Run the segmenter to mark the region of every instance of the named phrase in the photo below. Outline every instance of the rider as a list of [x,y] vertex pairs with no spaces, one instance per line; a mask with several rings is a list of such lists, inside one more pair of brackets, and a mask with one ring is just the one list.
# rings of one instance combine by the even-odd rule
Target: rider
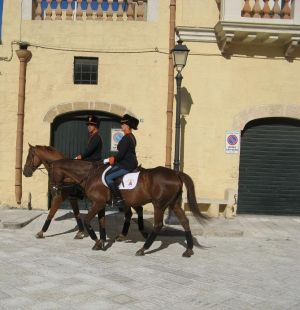
[[81,160],[81,159],[89,161],[97,161],[101,160],[102,142],[102,140],[99,134],[99,122],[98,118],[93,115],[89,115],[86,123],[89,135],[89,137],[87,145],[83,153],[76,156],[75,159]]
[[139,123],[139,120],[132,116],[125,114],[121,120],[121,128],[124,133],[124,135],[117,145],[118,152],[116,156],[110,157],[104,160],[104,163],[108,163],[113,167],[106,173],[105,180],[108,186],[111,191],[114,203],[120,210],[124,209],[124,202],[117,184],[115,182],[117,178],[122,176],[134,170],[138,165],[135,148],[136,148],[136,141],[135,137],[132,132],[132,129],[136,130]]

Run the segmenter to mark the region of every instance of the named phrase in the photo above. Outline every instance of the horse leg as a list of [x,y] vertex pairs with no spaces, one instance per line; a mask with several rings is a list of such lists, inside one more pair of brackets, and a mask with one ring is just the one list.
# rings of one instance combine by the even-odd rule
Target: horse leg
[[148,237],[148,233],[146,232],[145,232],[144,228],[143,211],[143,207],[141,206],[139,206],[134,208],[138,216],[138,226],[139,230],[145,239]]
[[53,198],[49,212],[46,220],[43,226],[41,231],[36,234],[36,238],[44,238],[44,235],[43,235],[48,229],[52,220],[58,209],[60,205],[64,199],[63,199],[62,195],[55,195]]
[[106,227],[105,214],[105,207],[98,212],[98,215],[99,228],[100,236],[100,244],[102,248],[102,250],[104,246],[106,241],[106,230],[105,225]]
[[75,236],[74,239],[83,239],[84,237],[84,228],[83,223],[80,217],[79,207],[78,206],[77,199],[75,199],[69,198],[70,203],[74,214],[74,216],[76,220],[78,228],[78,231]]
[[143,210],[142,206],[138,206],[140,207],[136,207],[135,210],[138,216],[138,227],[140,231],[144,231],[144,227],[143,214]]
[[[92,206],[88,213],[85,217],[84,220],[84,224],[87,231],[92,240],[96,241],[95,242],[95,244],[92,249],[94,250],[98,250],[103,249],[104,246],[103,241],[99,240],[96,235],[96,234],[91,225],[91,221],[95,216],[95,215],[99,213],[101,208],[99,208],[93,201]],[[105,207],[105,205],[103,205],[103,210]]]
[[185,252],[181,255],[184,257],[189,257],[194,254],[193,249],[193,239],[190,228],[189,221],[181,207],[180,203],[178,202],[177,201],[173,210],[179,221],[183,227],[185,232],[185,236],[187,244],[187,248]]
[[117,241],[123,241],[125,240],[128,233],[132,216],[133,215],[130,207],[129,207],[125,209],[125,218],[122,231],[115,239]]
[[164,213],[162,209],[158,206],[154,206],[154,230],[150,233],[145,242],[143,247],[139,250],[136,252],[136,256],[141,256],[145,255],[145,250],[149,249],[152,244],[156,238],[159,232],[163,226],[163,215]]

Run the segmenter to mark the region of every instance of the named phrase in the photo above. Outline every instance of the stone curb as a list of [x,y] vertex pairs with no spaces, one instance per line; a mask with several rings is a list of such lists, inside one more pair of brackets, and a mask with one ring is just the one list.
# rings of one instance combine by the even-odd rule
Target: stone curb
[[20,229],[24,227],[34,220],[42,215],[44,213],[39,213],[41,214],[36,215],[29,219],[22,222],[16,221],[3,221],[0,225],[1,228],[8,229]]

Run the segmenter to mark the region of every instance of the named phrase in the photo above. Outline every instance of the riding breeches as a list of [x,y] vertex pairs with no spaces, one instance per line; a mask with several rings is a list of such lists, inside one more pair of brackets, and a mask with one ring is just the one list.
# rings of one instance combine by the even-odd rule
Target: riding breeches
[[108,171],[105,176],[105,180],[108,186],[114,183],[115,179],[124,175],[128,173],[129,173],[129,171],[123,168],[122,168],[116,164],[109,170]]

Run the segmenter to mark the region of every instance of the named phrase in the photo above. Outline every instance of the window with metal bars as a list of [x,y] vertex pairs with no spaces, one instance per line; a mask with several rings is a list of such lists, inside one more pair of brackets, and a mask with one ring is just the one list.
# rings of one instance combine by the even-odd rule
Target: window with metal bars
[[98,84],[98,58],[90,57],[74,57],[74,84]]

